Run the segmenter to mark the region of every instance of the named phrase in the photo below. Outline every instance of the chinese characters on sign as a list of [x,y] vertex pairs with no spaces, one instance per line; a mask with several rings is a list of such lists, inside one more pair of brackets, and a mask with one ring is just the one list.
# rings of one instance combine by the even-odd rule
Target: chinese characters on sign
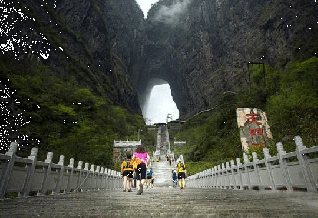
[[266,147],[266,142],[268,138],[272,138],[272,136],[267,120],[265,112],[261,111],[260,109],[252,108],[238,108],[237,111],[237,118],[238,126],[240,129],[240,134],[243,150],[247,150],[248,148],[261,149],[265,147]]

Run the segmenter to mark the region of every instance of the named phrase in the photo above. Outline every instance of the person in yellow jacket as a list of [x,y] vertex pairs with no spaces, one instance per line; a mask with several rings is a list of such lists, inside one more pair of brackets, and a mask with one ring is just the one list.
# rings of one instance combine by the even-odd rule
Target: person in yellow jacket
[[127,178],[129,182],[129,187],[128,192],[129,192],[133,191],[131,189],[133,177],[133,168],[134,162],[131,158],[131,154],[128,153],[126,158],[121,165],[121,172],[123,176],[123,192],[126,192]]
[[184,162],[179,161],[177,165],[178,179],[179,184],[180,188],[180,189],[184,189],[185,187],[185,181],[187,170],[186,172],[186,167]]

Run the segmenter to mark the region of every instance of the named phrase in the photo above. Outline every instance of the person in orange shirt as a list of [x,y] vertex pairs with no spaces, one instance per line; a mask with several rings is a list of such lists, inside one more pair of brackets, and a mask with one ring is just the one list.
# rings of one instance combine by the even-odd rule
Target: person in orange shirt
[[128,153],[126,158],[121,165],[121,170],[123,177],[123,191],[126,192],[127,178],[129,182],[129,187],[128,192],[129,192],[133,191],[131,189],[133,177],[133,163],[134,163],[132,159],[131,160],[131,155],[132,154]]

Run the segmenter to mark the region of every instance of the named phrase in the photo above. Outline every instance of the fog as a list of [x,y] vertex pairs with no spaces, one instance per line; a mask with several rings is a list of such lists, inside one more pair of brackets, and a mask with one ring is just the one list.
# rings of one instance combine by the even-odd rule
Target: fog
[[176,105],[172,98],[171,94],[171,90],[169,84],[165,84],[161,85],[155,85],[152,90],[150,96],[147,106],[147,108],[145,108],[146,112],[143,112],[144,116],[147,120],[147,124],[161,123],[165,123],[167,118],[167,115],[170,114],[172,118],[172,120],[175,120],[179,118],[179,110],[178,110]]
[[179,21],[180,16],[183,12],[187,10],[188,6],[191,2],[191,0],[176,0],[173,2],[175,3],[170,6],[161,6],[154,19],[157,21],[165,22],[166,23],[171,25],[175,25],[180,22]]
[[[179,21],[180,15],[186,10],[188,6],[191,2],[191,0],[174,0],[174,3],[170,6],[161,6],[158,12],[155,16],[154,18],[155,20],[164,22],[173,25],[177,24]],[[157,0],[136,0],[143,12],[146,19],[147,15],[147,14],[152,4],[154,4],[159,1]]]

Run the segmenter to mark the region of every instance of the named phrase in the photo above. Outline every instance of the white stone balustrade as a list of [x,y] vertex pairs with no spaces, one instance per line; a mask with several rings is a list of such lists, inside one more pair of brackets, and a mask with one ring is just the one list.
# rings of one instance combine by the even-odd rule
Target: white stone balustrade
[[[76,169],[74,166],[75,162],[73,158],[71,158],[68,167],[65,163],[65,156],[61,155],[57,164],[52,163],[53,152],[48,152],[47,157],[44,162],[37,160],[38,148],[32,148],[30,156],[26,158],[17,157],[16,153],[18,145],[16,142],[12,142],[8,151],[4,154],[0,154],[0,199],[4,199],[6,194],[14,192],[18,193],[22,197],[28,197],[31,192],[35,192],[39,195],[56,194],[81,191],[116,189],[120,188],[122,181],[120,173],[100,166],[91,165],[86,162],[83,170],[83,161],[79,161]],[[25,164],[25,167],[21,167],[21,164]]]
[[[296,146],[296,151],[288,153],[284,151],[283,146],[280,142],[276,144],[277,150],[277,156],[271,156],[269,150],[266,148],[263,149],[264,159],[259,160],[255,152],[251,153],[253,158],[252,163],[244,152],[243,157],[244,163],[240,163],[240,158],[236,158],[236,166],[234,160],[222,164],[203,171],[187,178],[187,187],[200,188],[236,189],[242,190],[245,189],[272,189],[276,190],[281,189],[291,191],[297,189],[305,189],[310,192],[317,192],[318,186],[318,158],[309,158],[309,154],[313,153],[318,154],[318,146],[314,146],[309,148],[303,145],[302,139],[297,135],[294,139]],[[295,161],[289,161],[290,158],[298,159]]]

